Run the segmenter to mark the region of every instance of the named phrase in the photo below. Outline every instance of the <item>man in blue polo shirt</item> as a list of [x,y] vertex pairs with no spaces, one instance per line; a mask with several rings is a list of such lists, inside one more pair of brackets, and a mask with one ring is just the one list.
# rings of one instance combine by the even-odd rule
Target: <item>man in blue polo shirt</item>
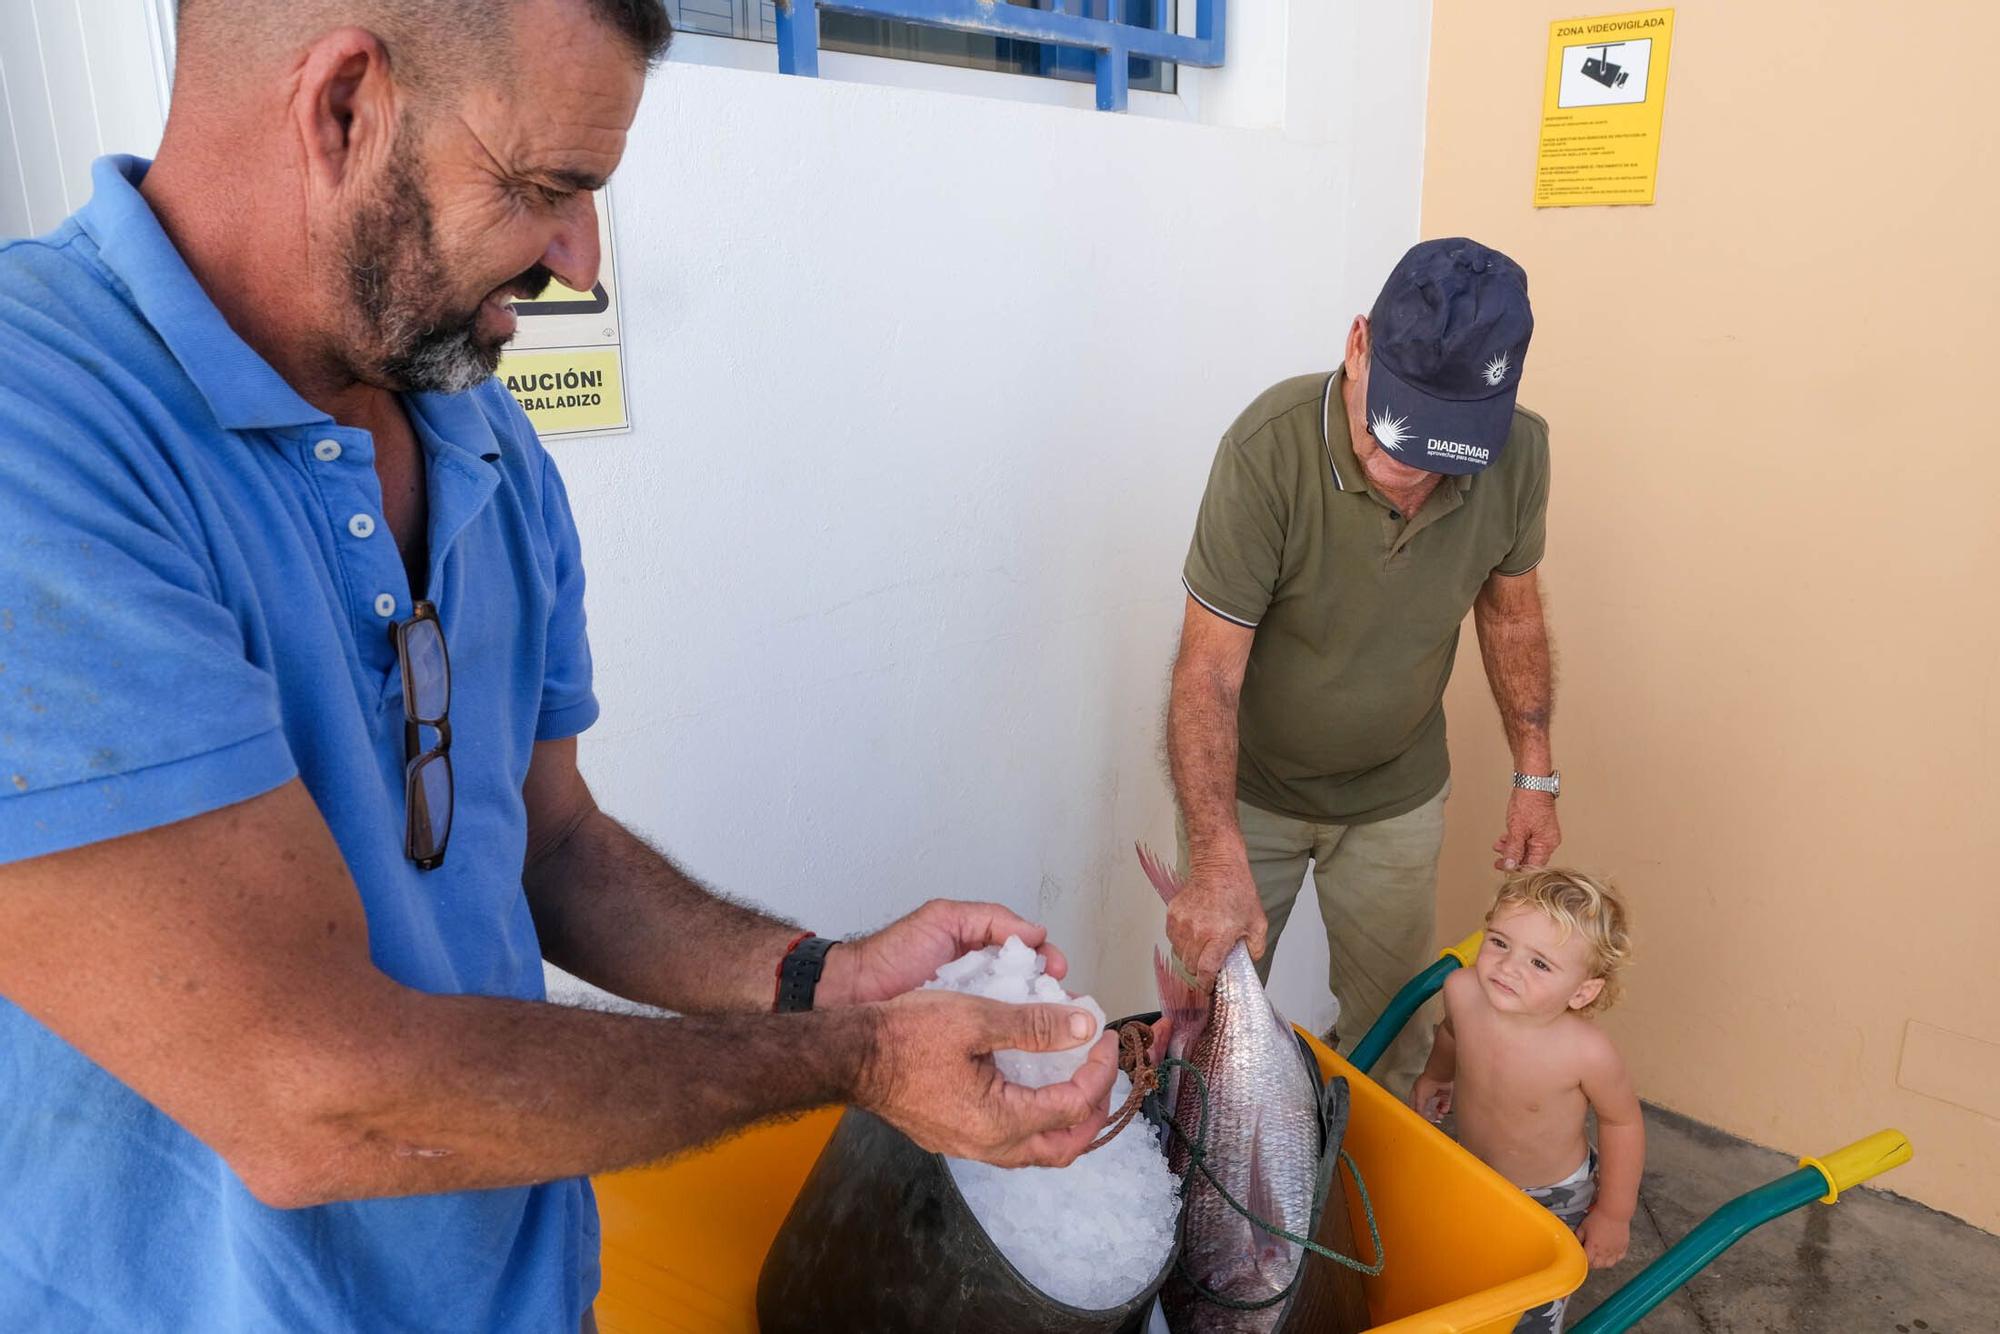
[[[588,289],[599,264],[591,193],[616,167],[650,67],[670,36],[656,0],[183,0],[175,99],[158,161],[101,160],[91,203],[49,236],[0,249],[0,1183],[0,1326],[52,1330],[574,1330],[590,1326],[598,1231],[586,1174],[667,1156],[769,1115],[845,1100],[870,1106],[932,1148],[1004,1162],[1068,1162],[1102,1123],[1113,1070],[1106,1040],[1071,1082],[1038,1091],[1000,1083],[987,1052],[1073,1047],[1096,1028],[1067,1006],[1012,1007],[913,988],[956,953],[1018,934],[1064,966],[1040,929],[993,905],[937,903],[839,948],[705,890],[596,807],[575,765],[576,738],[595,718],[578,539],[555,466],[491,371],[521,298],[555,277]],[[661,1021],[544,1004],[543,956],[606,988],[689,1016]]]

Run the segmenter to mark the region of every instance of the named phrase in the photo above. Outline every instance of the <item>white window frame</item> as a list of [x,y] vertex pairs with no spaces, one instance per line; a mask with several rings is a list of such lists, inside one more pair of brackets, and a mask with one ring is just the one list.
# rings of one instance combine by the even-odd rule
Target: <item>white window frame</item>
[[149,35],[153,49],[156,86],[163,119],[170,102],[177,40],[176,0],[147,0],[146,7]]

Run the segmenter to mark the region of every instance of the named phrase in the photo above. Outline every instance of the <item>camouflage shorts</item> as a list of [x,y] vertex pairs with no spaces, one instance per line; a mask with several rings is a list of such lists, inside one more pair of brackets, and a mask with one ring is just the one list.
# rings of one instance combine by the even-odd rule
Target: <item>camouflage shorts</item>
[[[1583,1165],[1563,1181],[1551,1186],[1529,1189],[1525,1192],[1538,1203],[1548,1209],[1573,1230],[1579,1228],[1596,1197],[1598,1158],[1593,1149]],[[1568,1297],[1529,1310],[1515,1326],[1515,1334],[1559,1334],[1563,1327]]]

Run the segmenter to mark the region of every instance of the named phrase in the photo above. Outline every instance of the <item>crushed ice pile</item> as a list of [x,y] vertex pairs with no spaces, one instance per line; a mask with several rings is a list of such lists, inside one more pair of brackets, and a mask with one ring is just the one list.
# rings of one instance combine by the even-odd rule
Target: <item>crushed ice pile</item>
[[[956,1184],[982,1226],[1009,1261],[1043,1293],[1076,1307],[1097,1311],[1121,1305],[1145,1289],[1171,1253],[1179,1209],[1178,1181],[1169,1171],[1155,1135],[1143,1118],[1136,1118],[1116,1139],[1065,1168],[1004,1169],[960,1159],[946,1159]],[[1041,957],[1011,936],[1004,946],[975,951],[941,968],[928,987],[949,989],[1013,1003],[1041,1002],[1071,1005],[1096,1015],[1101,1033],[1105,1015],[1092,997],[1070,997],[1056,980],[1044,975]],[[995,1052],[995,1063],[1008,1081],[1038,1087],[1068,1079],[1090,1052],[1091,1042],[1058,1053]],[[1111,1094],[1110,1110],[1121,1108],[1131,1085],[1121,1070]]]

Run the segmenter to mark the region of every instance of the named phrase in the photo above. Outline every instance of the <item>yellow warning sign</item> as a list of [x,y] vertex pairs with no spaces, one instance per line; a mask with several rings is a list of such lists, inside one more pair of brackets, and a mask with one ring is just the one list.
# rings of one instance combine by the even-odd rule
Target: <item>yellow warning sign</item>
[[629,428],[625,407],[619,348],[508,352],[498,373],[518,400],[542,437]]
[[1604,17],[1560,20],[1550,24],[1543,113],[1533,202],[1536,207],[1653,203],[1674,13],[1671,8]]
[[555,282],[535,300],[516,302],[517,332],[497,369],[498,376],[527,413],[540,437],[600,434],[630,429],[623,375],[621,325],[608,189],[596,195],[601,257],[599,279],[589,292],[578,292]]

